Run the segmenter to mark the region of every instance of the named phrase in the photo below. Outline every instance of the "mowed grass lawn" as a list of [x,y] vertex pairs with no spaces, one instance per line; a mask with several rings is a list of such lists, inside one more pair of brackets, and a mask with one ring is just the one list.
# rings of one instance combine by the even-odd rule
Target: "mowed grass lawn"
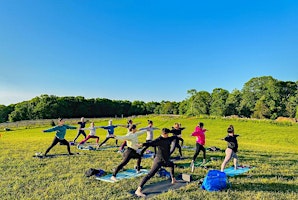
[[[186,146],[195,146],[195,138],[190,136],[198,122],[203,122],[207,130],[206,137],[206,147],[216,146],[223,150],[227,147],[226,142],[219,140],[226,135],[226,130],[230,123],[234,125],[236,134],[240,134],[238,138],[239,148],[238,157],[241,164],[254,166],[254,169],[240,176],[229,178],[232,187],[226,191],[218,192],[208,192],[201,189],[197,180],[179,189],[155,196],[154,199],[253,199],[298,199],[298,183],[297,179],[298,173],[298,124],[278,123],[270,121],[255,120],[196,118],[161,116],[145,116],[132,119],[135,123],[140,122],[139,128],[147,126],[147,119],[153,120],[155,126],[161,128],[165,127],[170,128],[176,121],[186,128],[182,133]],[[117,153],[115,148],[101,151],[86,151],[78,150],[75,146],[71,146],[72,152],[81,154],[73,156],[61,156],[41,159],[32,157],[37,152],[44,152],[51,143],[54,137],[54,133],[42,133],[43,129],[51,128],[50,124],[44,127],[25,129],[20,128],[5,132],[1,132],[0,143],[0,199],[135,199],[129,192],[135,190],[142,177],[123,180],[113,184],[96,180],[92,177],[88,178],[84,176],[84,172],[90,168],[100,168],[108,172],[118,165],[122,159],[121,154]],[[193,173],[188,169],[175,168],[175,174],[185,173],[192,174],[195,179],[202,179],[209,170],[197,167]],[[219,169],[225,155],[223,152],[207,152],[207,158],[214,157],[219,159],[209,164],[210,169]],[[48,154],[60,154],[67,153],[66,147],[58,144]],[[184,149],[183,154],[187,159],[178,162],[190,162],[194,152]],[[76,134],[77,130],[68,130],[66,137],[67,141],[72,141]],[[108,124],[108,119],[93,119],[96,126]],[[149,169],[152,163],[153,159],[143,159],[142,166]],[[126,135],[126,128],[119,127],[115,129],[116,135]],[[106,131],[98,128],[97,133],[103,141],[106,135]],[[113,124],[125,124],[127,119],[113,119]],[[161,181],[165,179],[155,176],[147,184]],[[129,169],[135,167],[136,161],[132,160],[125,168]],[[115,140],[110,139],[106,145],[115,145]],[[77,126],[73,121],[66,121],[66,124]],[[139,138],[140,142],[145,142],[145,134]],[[153,133],[158,137],[161,131],[157,130]],[[95,139],[89,139],[90,144],[95,143]],[[82,140],[84,136],[80,136],[78,141]],[[198,160],[203,158],[200,153]],[[178,150],[173,154],[178,156]],[[232,165],[231,161],[228,166]]]

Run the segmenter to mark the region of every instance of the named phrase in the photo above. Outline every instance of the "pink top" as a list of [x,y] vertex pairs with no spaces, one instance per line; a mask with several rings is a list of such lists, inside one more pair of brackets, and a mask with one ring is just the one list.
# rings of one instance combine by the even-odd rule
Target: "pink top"
[[198,126],[196,126],[195,131],[190,135],[195,136],[197,137],[196,142],[202,145],[205,145],[205,135],[206,129],[202,129]]

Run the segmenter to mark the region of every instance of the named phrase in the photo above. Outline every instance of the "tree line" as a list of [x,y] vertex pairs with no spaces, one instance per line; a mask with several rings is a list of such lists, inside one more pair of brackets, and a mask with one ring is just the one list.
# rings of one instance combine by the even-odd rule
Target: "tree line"
[[228,116],[235,115],[241,117],[264,119],[275,119],[280,116],[294,118],[298,118],[298,81],[280,81],[270,76],[263,76],[250,79],[241,90],[235,89],[231,92],[222,88],[216,88],[210,93],[206,91],[198,91],[194,88],[187,91],[189,97],[180,102],[170,101],[152,102],[119,100],[112,100],[104,98],[96,98],[86,99],[82,96],[72,97],[61,97],[43,94],[28,101],[24,101],[16,104],[12,104],[8,106],[0,105],[0,122],[41,119],[52,119],[60,117],[71,118],[78,118],[83,116],[89,118],[124,116],[154,114],[176,114],[192,116],[204,115],[221,116]]

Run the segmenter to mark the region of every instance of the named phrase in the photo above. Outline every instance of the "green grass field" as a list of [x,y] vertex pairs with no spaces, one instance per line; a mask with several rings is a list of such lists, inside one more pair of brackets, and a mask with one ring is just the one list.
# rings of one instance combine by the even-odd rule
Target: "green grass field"
[[[167,116],[145,116],[132,119],[136,122],[142,122],[138,127],[145,127],[149,118],[154,121],[155,126],[161,128],[165,127],[170,128],[176,121],[186,128],[182,133],[186,146],[195,146],[195,138],[190,136],[198,122],[204,122],[206,130],[206,147],[215,146],[224,150],[227,143],[221,140],[226,134],[226,130],[230,123],[234,125],[236,134],[241,135],[238,137],[239,149],[238,155],[240,163],[256,167],[247,173],[237,177],[229,178],[232,187],[226,191],[218,192],[208,192],[200,189],[196,180],[185,187],[156,196],[154,199],[262,199],[298,199],[298,124],[284,123],[279,123],[271,121],[211,118],[194,118]],[[120,162],[123,157],[113,149],[101,151],[86,151],[78,150],[75,146],[71,146],[73,153],[81,152],[81,155],[69,156],[61,156],[41,159],[32,157],[37,152],[44,152],[51,143],[54,137],[54,133],[42,133],[43,129],[50,128],[50,123],[48,126],[35,128],[12,128],[12,131],[0,132],[0,191],[1,199],[133,199],[129,192],[135,189],[142,178],[127,179],[114,184],[98,181],[94,177],[86,178],[83,173],[90,168],[100,168],[110,173]],[[199,167],[193,173],[188,169],[175,168],[175,174],[186,173],[193,174],[195,179],[203,178],[208,170]],[[214,157],[219,159],[209,164],[210,168],[219,169],[225,155],[221,152],[207,152],[207,158]],[[66,146],[58,145],[51,150],[49,154],[58,154],[67,153]],[[190,162],[194,152],[189,150],[183,150],[184,156],[189,159],[178,162]],[[76,134],[76,130],[68,130],[66,137],[67,141],[72,141]],[[145,159],[141,162],[143,167],[150,168],[153,159]],[[107,125],[109,119],[96,119],[95,125]],[[115,129],[115,134],[122,135],[126,134],[126,129],[120,127]],[[97,133],[101,140],[105,138],[106,131],[98,128]],[[125,124],[126,119],[114,119],[112,124]],[[165,179],[155,176],[147,184],[160,181]],[[133,168],[137,161],[133,160],[125,168]],[[115,145],[115,140],[108,140],[108,145]],[[66,121],[66,124],[77,126],[73,121]],[[145,141],[145,134],[138,140]],[[155,133],[155,137],[159,136],[159,129]],[[95,139],[90,139],[89,142],[95,143]],[[82,140],[84,136],[80,136],[78,141]],[[179,155],[177,150],[173,155]],[[203,157],[200,153],[198,160]],[[231,161],[228,166],[232,165]]]

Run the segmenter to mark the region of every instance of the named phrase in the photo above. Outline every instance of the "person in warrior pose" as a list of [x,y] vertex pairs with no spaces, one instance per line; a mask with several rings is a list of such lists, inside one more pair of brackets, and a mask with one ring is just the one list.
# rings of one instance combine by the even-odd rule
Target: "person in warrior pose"
[[234,127],[231,125],[230,125],[227,130],[228,134],[225,138],[221,139],[227,141],[227,145],[228,145],[227,149],[225,150],[225,154],[226,154],[225,158],[221,166],[221,171],[223,172],[226,165],[233,157],[234,167],[236,169],[237,169],[238,163],[238,158],[237,154],[238,148],[238,143],[237,138],[239,135],[234,134]]
[[[114,135],[114,129],[120,125],[114,125],[112,124],[112,120],[109,120],[109,122],[108,126],[101,126],[98,128],[102,128],[106,130],[107,130],[108,133],[107,134],[106,138],[103,142],[98,145],[98,148],[102,146],[104,144],[110,139],[113,138],[113,139],[115,138]],[[118,146],[118,141],[116,138],[116,146]]]
[[82,118],[81,116],[81,121],[80,121],[76,124],[79,124],[79,129],[77,134],[74,140],[72,141],[75,143],[77,139],[80,135],[81,133],[85,138],[86,140],[86,134],[84,130],[81,128],[85,128],[86,123],[83,116]]
[[196,126],[195,131],[190,135],[197,137],[196,142],[196,149],[195,153],[191,162],[191,170],[193,173],[194,169],[194,163],[196,159],[199,154],[199,153],[202,149],[203,155],[203,163],[201,164],[205,164],[206,162],[206,150],[204,146],[205,144],[205,132],[208,130],[204,129],[204,125],[201,121],[199,124],[199,126]]
[[[119,149],[119,153],[120,151],[121,153],[125,151],[124,150],[125,146],[127,146],[127,142],[125,140],[121,145]],[[126,126],[124,124],[124,127],[126,127],[129,132],[129,128],[133,125],[133,121],[131,119],[127,121],[127,125]],[[134,124],[137,125],[141,123],[139,123]]]
[[[153,122],[152,120],[148,120],[148,126],[145,128],[141,128],[138,130],[143,130],[147,129],[147,132],[146,143],[151,142],[153,139],[153,131],[158,129],[160,128],[153,127]],[[141,155],[143,155],[145,151],[150,147],[148,146],[142,149],[144,150],[141,151]],[[154,147],[154,157],[156,153],[156,147]]]
[[129,162],[132,158],[137,159],[137,166],[136,168],[138,173],[140,170],[141,158],[142,158],[139,152],[136,151],[138,151],[140,146],[138,143],[138,137],[143,134],[146,133],[146,130],[138,131],[137,132],[136,125],[132,125],[129,129],[129,132],[124,136],[115,136],[116,139],[122,140],[126,140],[127,142],[127,147],[128,147],[123,154],[123,159],[121,163],[116,167],[110,180],[117,181],[116,176],[119,171]]
[[56,134],[52,143],[48,148],[45,153],[44,156],[47,156],[48,152],[59,142],[64,145],[67,145],[67,148],[69,155],[73,155],[73,153],[71,153],[70,148],[69,142],[65,139],[66,130],[69,129],[76,129],[78,128],[71,126],[63,124],[65,123],[65,120],[63,118],[59,118],[58,121],[58,125],[52,128],[45,130],[42,131],[45,132],[52,132],[56,131]]
[[[173,135],[173,136],[177,136],[177,138],[174,142],[173,140],[173,144],[171,145],[171,149],[170,154],[173,154],[173,151],[174,153],[176,146],[179,150],[180,158],[182,158],[182,150],[181,146],[183,146],[183,143],[184,141],[181,136],[182,130],[186,129],[183,127],[181,127],[181,124],[177,123],[176,122],[172,128],[173,129],[169,131],[174,134]],[[180,147],[179,140],[182,141],[182,142]]]
[[88,128],[81,128],[84,130],[90,130],[90,132],[88,136],[78,144],[81,145],[85,143],[85,142],[91,138],[96,138],[96,143],[98,147],[99,143],[99,138],[100,140],[99,136],[94,135],[96,134],[96,129],[98,128],[102,128],[99,126],[94,126],[94,122],[91,122],[90,127]]
[[139,184],[137,189],[135,192],[136,195],[140,197],[145,197],[146,195],[142,193],[142,189],[145,184],[150,178],[154,176],[157,171],[163,166],[168,167],[170,167],[170,174],[172,182],[172,184],[176,183],[176,180],[174,176],[174,164],[170,159],[170,155],[171,143],[178,138],[176,137],[178,136],[173,136],[169,137],[168,135],[170,132],[170,130],[166,128],[163,128],[161,132],[161,136],[154,140],[150,142],[142,144],[144,145],[142,146],[154,146],[158,148],[156,156],[154,160],[151,168],[148,174],[143,178]]

